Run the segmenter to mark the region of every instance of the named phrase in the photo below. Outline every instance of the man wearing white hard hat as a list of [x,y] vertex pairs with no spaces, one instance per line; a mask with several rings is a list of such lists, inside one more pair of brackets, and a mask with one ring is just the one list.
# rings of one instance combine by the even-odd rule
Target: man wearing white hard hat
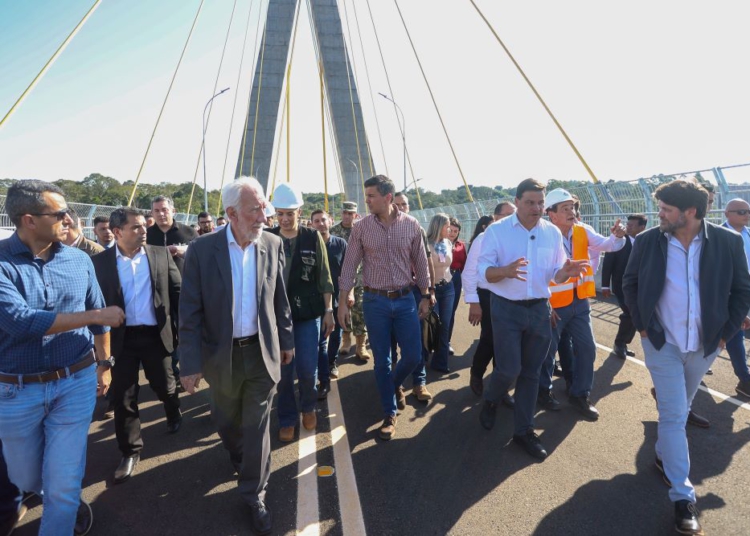
[[[552,393],[552,376],[554,368],[554,359],[562,331],[566,330],[572,338],[574,351],[573,363],[562,362],[568,388],[569,401],[587,420],[596,421],[600,414],[591,403],[589,397],[593,382],[596,349],[591,322],[589,298],[596,295],[593,269],[588,265],[583,275],[560,283],[550,282],[550,288],[553,325],[551,345],[540,375],[538,404],[550,410],[559,410],[559,404]],[[604,237],[587,224],[578,222],[574,198],[567,190],[560,188],[550,191],[545,200],[545,210],[550,220],[562,233],[564,250],[570,260],[589,260],[590,255],[620,250],[625,244],[625,229],[618,220],[612,228],[610,237]]]
[[[295,345],[295,356],[291,365],[282,367],[282,376],[278,388],[278,413],[280,428],[279,437],[282,442],[292,442],[301,409],[303,426],[308,430],[315,430],[317,423],[315,410],[318,396],[316,385],[317,381],[318,343],[321,332],[326,339],[335,327],[332,303],[333,286],[325,243],[317,230],[300,226],[301,208],[304,202],[301,193],[289,184],[283,183],[275,189],[272,200],[277,212],[278,227],[265,230],[282,238],[285,257],[284,279],[292,314]],[[294,373],[296,369],[300,395],[300,410],[297,405],[294,388]]]

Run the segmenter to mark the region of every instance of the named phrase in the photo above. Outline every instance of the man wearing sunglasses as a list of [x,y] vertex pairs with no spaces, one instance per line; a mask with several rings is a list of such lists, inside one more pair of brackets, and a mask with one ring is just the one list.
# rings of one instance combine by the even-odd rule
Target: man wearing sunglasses
[[[726,349],[729,354],[734,371],[739,381],[736,387],[737,393],[750,398],[750,369],[748,369],[746,352],[744,342],[745,338],[744,334],[745,324],[742,329],[733,337],[727,341]],[[728,202],[725,209],[726,220],[723,225],[737,232],[742,236],[745,254],[750,265],[750,231],[747,226],[750,222],[750,204],[743,199],[737,198]]]
[[88,431],[96,396],[106,394],[111,378],[109,368],[104,365],[109,359],[109,326],[120,326],[125,315],[119,307],[106,307],[89,257],[77,249],[61,246],[70,231],[66,222],[67,206],[61,190],[56,185],[36,180],[17,181],[8,191],[5,208],[17,231],[0,244],[0,439],[10,479],[21,491],[43,495],[44,508],[39,534],[86,534],[93,520],[90,507],[80,499]]

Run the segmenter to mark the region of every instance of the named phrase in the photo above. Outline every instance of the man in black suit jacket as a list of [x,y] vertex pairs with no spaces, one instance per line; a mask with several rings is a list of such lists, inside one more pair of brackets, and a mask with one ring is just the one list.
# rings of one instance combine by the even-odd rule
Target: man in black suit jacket
[[182,372],[181,381],[188,392],[193,393],[204,376],[211,386],[211,413],[223,443],[238,474],[238,486],[241,496],[250,507],[254,533],[269,534],[272,529],[271,515],[264,501],[271,469],[269,421],[276,384],[281,380],[281,365],[288,365],[294,357],[294,340],[291,313],[283,278],[285,259],[280,238],[264,231],[266,202],[261,185],[255,179],[243,177],[228,184],[222,189],[222,197],[229,224],[219,231],[202,236],[195,240],[187,251],[179,314]]
[[614,342],[614,354],[624,360],[628,354],[627,346],[634,338],[636,331],[624,300],[622,289],[622,279],[632,248],[632,244],[638,234],[645,230],[648,220],[644,214],[633,214],[628,216],[626,229],[627,234],[625,247],[617,251],[605,253],[602,269],[602,295],[608,299],[613,292],[621,309],[619,329]]
[[114,483],[122,483],[130,477],[139,459],[143,445],[138,408],[139,370],[142,365],[150,385],[165,406],[168,433],[178,432],[182,419],[170,355],[174,348],[175,325],[174,320],[178,305],[181,283],[181,276],[167,249],[146,245],[146,225],[144,216],[137,210],[129,208],[119,208],[110,215],[110,226],[116,237],[116,245],[92,258],[98,281],[108,306],[117,305],[126,311],[126,323],[111,331],[111,351],[115,361],[112,371],[111,393],[115,416],[115,428],[118,445],[123,457],[114,475]]
[[741,237],[736,232],[704,221],[709,193],[694,181],[675,180],[658,187],[654,195],[658,202],[660,225],[639,235],[634,245],[623,279],[623,294],[635,327],[640,333],[646,364],[655,386],[659,415],[656,466],[671,484],[670,498],[675,504],[675,529],[682,534],[703,534],[697,518],[695,491],[689,479],[690,462],[685,427],[690,406],[703,376],[727,341],[738,332],[750,306],[750,275]]

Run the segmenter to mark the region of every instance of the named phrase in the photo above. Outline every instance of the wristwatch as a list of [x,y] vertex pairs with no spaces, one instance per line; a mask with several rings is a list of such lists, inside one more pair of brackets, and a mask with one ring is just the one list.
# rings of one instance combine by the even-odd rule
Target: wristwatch
[[96,363],[97,367],[103,367],[110,368],[114,367],[115,363],[115,359],[113,356],[109,356],[111,357],[96,360]]
[[431,300],[432,296],[429,294],[422,294],[421,297],[423,299]]
[[334,311],[334,309],[332,308],[327,308],[329,309],[325,309],[325,313],[333,313]]

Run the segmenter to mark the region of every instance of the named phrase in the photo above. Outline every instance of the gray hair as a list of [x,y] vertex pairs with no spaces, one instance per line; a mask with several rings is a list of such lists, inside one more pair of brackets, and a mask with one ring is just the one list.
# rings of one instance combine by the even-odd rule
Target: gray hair
[[224,186],[221,193],[223,206],[225,213],[229,207],[236,208],[239,204],[242,191],[247,189],[255,192],[261,200],[265,199],[263,187],[255,177],[242,176]]
[[441,233],[442,229],[451,221],[448,215],[444,213],[439,213],[434,215],[430,222],[427,232],[427,237],[430,244],[434,244],[442,240]]
[[170,197],[162,195],[157,195],[159,196],[154,197],[151,202],[152,208],[154,204],[161,202],[165,202],[172,208],[174,208],[174,203],[172,199]]

